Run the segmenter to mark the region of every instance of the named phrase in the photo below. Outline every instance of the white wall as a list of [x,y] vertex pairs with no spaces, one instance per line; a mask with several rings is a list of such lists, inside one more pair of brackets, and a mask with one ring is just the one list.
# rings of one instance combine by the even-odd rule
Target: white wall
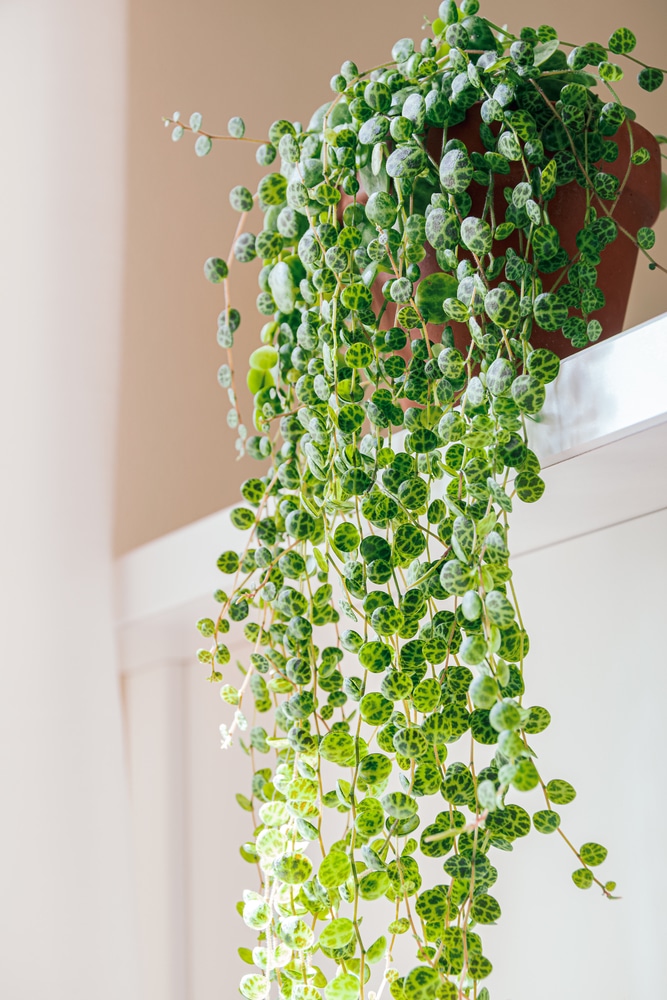
[[[545,776],[570,779],[579,792],[574,803],[560,808],[566,833],[576,845],[595,839],[609,848],[609,859],[600,871],[617,882],[621,901],[608,902],[594,888],[584,893],[573,886],[570,875],[578,864],[559,837],[536,834],[516,843],[513,854],[494,853],[501,875],[495,891],[504,912],[498,927],[486,928],[487,953],[496,968],[489,984],[494,1000],[559,1000],[563,996],[625,1000],[640,993],[659,995],[667,970],[667,958],[661,945],[662,901],[667,884],[667,865],[659,849],[667,811],[660,799],[662,764],[667,743],[660,708],[667,694],[661,636],[667,590],[663,570],[667,546],[667,512],[663,510],[520,556],[514,563],[517,592],[533,647],[527,661],[527,704],[542,704],[553,713],[552,727],[532,741]],[[255,887],[255,870],[240,858],[238,847],[250,834],[250,817],[236,806],[234,793],[248,791],[251,767],[238,746],[222,754],[216,728],[230,713],[204,679],[205,670],[192,659],[177,666],[166,661],[125,678],[135,740],[134,763],[138,848],[154,867],[142,890],[144,908],[158,917],[144,958],[159,980],[175,962],[186,970],[184,982],[172,980],[170,992],[148,991],[145,999],[212,1000],[236,995],[236,982],[246,970],[235,951],[254,942],[234,909],[243,887]],[[169,891],[183,894],[186,932],[179,930],[179,910],[168,927],[160,907]],[[545,477],[554,493],[563,479],[563,465],[546,470]],[[515,798],[531,811],[544,806],[534,793]],[[542,517],[538,506],[522,509],[522,519]],[[168,871],[173,875],[171,891],[160,881]],[[243,645],[232,648],[232,662],[243,650]],[[207,614],[208,602],[204,597],[198,614]],[[193,649],[198,636],[191,627]]]
[[663,706],[667,693],[663,632],[667,587],[664,570],[667,553],[667,511],[662,511],[522,557],[515,563],[515,584],[532,644],[527,663],[528,704],[542,704],[553,713],[550,729],[532,741],[545,775],[569,779],[579,792],[573,804],[558,807],[566,833],[576,846],[593,839],[609,848],[609,857],[599,871],[617,882],[621,901],[609,902],[595,888],[583,892],[574,887],[569,874],[579,865],[556,835],[533,834],[501,859],[498,893],[504,916],[493,932],[491,959],[495,965],[493,997],[517,1000],[605,997],[609,1000],[663,994],[667,971],[662,900],[667,889],[667,862],[660,848],[667,810],[661,790],[667,738]]
[[187,708],[186,663],[176,659],[149,665],[124,681],[130,783],[132,790],[132,823],[134,838],[134,874],[139,902],[138,943],[141,968],[142,997],[146,1000],[182,1000],[188,995],[187,974],[189,927],[194,915],[189,902],[187,862],[190,846],[187,837],[192,822],[187,800],[189,748],[187,740]]
[[2,389],[0,393],[0,520],[3,536],[0,564],[0,661],[2,668],[0,694],[0,995],[11,1000],[134,1000],[138,995],[127,798],[112,613],[111,521],[117,361],[121,318],[124,154],[125,12],[123,0],[6,0],[0,6],[0,91],[4,97],[0,152],[2,240],[0,244],[0,327],[2,331]]

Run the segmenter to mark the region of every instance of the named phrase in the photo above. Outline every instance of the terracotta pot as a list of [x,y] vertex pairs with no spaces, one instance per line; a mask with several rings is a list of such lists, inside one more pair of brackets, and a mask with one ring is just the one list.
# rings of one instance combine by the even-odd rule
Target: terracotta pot
[[[634,235],[641,226],[652,226],[659,214],[661,166],[659,147],[653,135],[636,122],[631,122],[634,149],[644,146],[650,152],[650,160],[643,165],[631,165],[628,179],[613,215],[614,220]],[[617,239],[603,250],[598,268],[598,285],[605,295],[606,305],[591,316],[602,323],[602,340],[622,331],[639,248],[620,231]],[[549,205],[549,219],[559,232],[562,246],[572,258],[576,252],[576,235],[583,226],[586,206],[586,191],[574,181],[558,188]],[[478,107],[473,107],[464,122],[447,130],[447,138],[462,139],[469,152],[485,152],[479,133],[480,116]],[[530,343],[535,347],[548,347],[562,358],[578,350],[559,332],[548,332],[534,326]],[[623,126],[613,138],[620,148],[618,158],[612,163],[601,163],[599,168],[623,180],[630,162],[630,141],[627,127]],[[496,175],[494,210],[496,219],[503,221],[506,207],[503,188],[508,185],[513,186],[524,178],[522,164],[514,162],[508,175]],[[487,188],[473,182],[468,189],[472,199],[471,215],[482,216]],[[441,155],[443,131],[433,128],[427,134],[427,149],[438,163]],[[434,251],[426,244],[427,255],[420,264],[422,277],[439,270]],[[470,338],[466,325],[452,323],[457,346],[467,348]],[[496,244],[496,252],[503,252],[509,247],[519,251],[519,235],[516,231],[507,239]],[[383,303],[381,288],[388,275],[378,277],[373,289],[375,308]],[[545,292],[551,288],[558,276],[558,272],[542,277]],[[593,204],[600,216],[610,205],[593,196]],[[391,307],[385,311],[383,327],[392,326],[395,311]],[[434,326],[428,329],[433,340],[439,341],[442,327]]]

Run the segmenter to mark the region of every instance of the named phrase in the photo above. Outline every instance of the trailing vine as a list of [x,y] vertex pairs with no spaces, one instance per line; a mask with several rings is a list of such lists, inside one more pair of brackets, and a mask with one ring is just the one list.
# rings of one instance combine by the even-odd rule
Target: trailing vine
[[[568,838],[559,813],[576,795],[551,762],[538,769],[532,742],[551,722],[548,710],[526,702],[524,668],[530,648],[509,565],[510,522],[515,501],[536,502],[545,488],[528,433],[559,370],[559,357],[543,344],[545,333],[579,349],[600,338],[605,294],[597,273],[608,246],[624,238],[656,268],[650,223],[631,231],[616,218],[626,187],[637,171],[653,169],[659,152],[653,139],[645,146],[613,87],[624,73],[614,60],[620,54],[639,66],[639,87],[655,91],[664,73],[634,58],[634,34],[622,27],[603,44],[569,45],[546,25],[514,35],[478,15],[478,0],[444,1],[418,49],[410,38],[394,44],[391,61],[364,73],[347,61],[330,82],[334,96],[306,126],[278,119],[264,140],[246,138],[243,119],[231,118],[226,137],[204,132],[200,115],[168,119],[175,140],[191,130],[200,156],[219,138],[255,143],[257,162],[270,168],[254,192],[237,185],[229,196],[240,217],[231,252],[238,262],[261,261],[257,308],[264,321],[246,380],[254,398],[254,434],[248,435],[238,408],[231,349],[242,318],[232,301],[227,259],[209,258],[204,273],[224,290],[217,339],[228,355],[217,376],[230,398],[229,425],[237,429],[239,450],[269,464],[243,484],[231,524],[248,533],[245,549],[221,553],[217,567],[232,581],[215,595],[220,611],[197,624],[209,644],[198,652],[234,716],[220,728],[223,748],[237,738],[253,761],[251,793],[236,798],[251,815],[252,835],[240,850],[259,875],[238,909],[258,937],[257,947],[239,952],[253,969],[240,982],[247,1000],[351,1000],[388,993],[396,1000],[489,1000],[484,981],[492,970],[480,931],[501,916],[493,857],[529,833],[555,834],[573,854],[573,883],[612,898],[616,885],[597,872],[608,851],[593,840],[577,847]],[[575,245],[566,249],[552,220],[554,205],[583,191]],[[225,634],[240,621],[249,646],[236,686],[222,677],[231,657]],[[413,964],[397,969],[392,957],[399,934],[414,939]],[[369,935],[363,915],[377,907],[390,915],[382,936]],[[522,793],[539,788],[544,806],[531,815],[520,803]],[[424,857],[442,864],[440,880],[424,879]],[[246,228],[257,205],[262,215],[257,233]]]

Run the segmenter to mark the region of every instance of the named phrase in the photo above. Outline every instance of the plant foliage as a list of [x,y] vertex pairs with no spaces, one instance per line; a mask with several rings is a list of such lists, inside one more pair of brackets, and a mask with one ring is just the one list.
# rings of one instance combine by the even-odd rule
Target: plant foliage
[[[242,318],[230,302],[228,262],[218,257],[205,262],[206,276],[225,290],[217,340],[229,354],[218,379],[228,391],[240,450],[269,464],[242,485],[243,502],[230,517],[248,536],[243,550],[222,552],[217,566],[229,581],[216,595],[220,612],[197,624],[208,645],[198,653],[218,683],[231,656],[225,635],[239,621],[249,645],[239,686],[221,686],[234,720],[220,728],[224,748],[239,730],[254,771],[249,795],[237,799],[252,816],[252,836],[240,850],[260,875],[238,908],[258,937],[257,948],[239,950],[252,969],[239,984],[247,1000],[346,1000],[388,992],[396,1000],[489,999],[483,928],[502,916],[494,857],[531,832],[560,834],[575,856],[574,885],[614,891],[596,872],[608,852],[596,842],[574,847],[561,829],[561,812],[576,796],[570,783],[536,764],[533,740],[550,723],[550,712],[525,697],[524,669],[529,648],[509,565],[508,527],[514,503],[537,501],[545,487],[527,432],[560,368],[557,354],[535,343],[541,332],[560,332],[578,348],[598,339],[605,296],[596,275],[605,247],[624,234],[655,266],[651,228],[628,234],[613,216],[631,169],[641,171],[654,153],[635,144],[631,111],[615,99],[614,86],[624,73],[615,60],[634,51],[635,37],[623,27],[606,44],[567,45],[547,24],[513,35],[479,16],[477,0],[445,1],[420,46],[405,37],[393,46],[391,62],[366,74],[347,61],[331,81],[334,96],[307,125],[277,119],[255,151],[267,171],[255,191],[237,185],[229,196],[241,219],[231,254],[238,262],[261,261],[257,307],[264,325],[246,377],[254,397],[253,436],[240,421],[230,351]],[[550,217],[553,200],[578,187],[586,194],[575,250],[566,250]],[[174,115],[174,139],[195,131],[197,154],[207,155],[215,139],[194,114],[186,127]],[[413,962],[400,969],[391,962],[396,938],[413,938]],[[662,70],[639,63],[639,87],[654,91],[662,82]],[[387,916],[385,933],[374,940],[362,918],[376,907]],[[520,804],[523,792],[541,788],[544,806],[532,815]],[[242,119],[234,117],[227,137],[249,142]],[[629,144],[629,162],[614,173],[622,135]],[[256,206],[260,227],[247,228]]]

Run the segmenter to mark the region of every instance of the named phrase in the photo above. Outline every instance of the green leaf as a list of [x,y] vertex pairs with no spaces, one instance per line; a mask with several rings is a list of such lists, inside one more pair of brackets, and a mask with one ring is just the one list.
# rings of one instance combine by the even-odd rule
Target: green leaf
[[321,572],[327,573],[329,568],[325,557],[319,548],[313,545],[312,552],[318,567]]
[[369,692],[363,696],[359,704],[359,713],[364,721],[373,726],[380,726],[387,722],[393,713],[393,702],[384,697],[380,692]]
[[387,929],[390,934],[401,934],[405,933],[409,930],[410,926],[409,920],[405,917],[403,917],[393,921],[389,924]]
[[351,875],[351,864],[348,855],[340,851],[331,851],[322,861],[317,876],[321,884],[326,888],[334,888],[344,884]]
[[526,471],[522,471],[516,478],[514,482],[517,495],[522,501],[528,503],[535,502],[540,499],[544,492],[545,488],[545,484],[541,477],[534,473]]
[[320,944],[328,948],[343,948],[355,937],[355,930],[354,923],[350,919],[343,917],[339,917],[334,919],[324,927],[320,934],[319,940]]
[[472,635],[465,638],[460,646],[459,656],[462,662],[468,665],[477,665],[483,662],[488,652],[488,647],[487,642],[483,635]]
[[490,225],[485,221],[479,218],[470,216],[464,219],[461,224],[461,241],[471,252],[479,256],[489,252],[492,246],[493,236]]
[[520,791],[530,791],[538,786],[540,779],[539,774],[532,759],[523,759],[518,762],[515,768],[511,781],[512,786]]
[[648,227],[641,227],[637,233],[637,243],[641,249],[648,250],[652,249],[655,243],[656,236],[654,230]]
[[[408,727],[398,731],[393,738],[393,744],[397,753],[406,758],[411,759],[419,758],[425,755],[428,749],[428,745],[425,737],[418,727]],[[391,806],[395,811],[391,813],[383,799],[383,804],[390,815],[397,815],[398,806]],[[403,815],[398,818],[408,818]]]
[[556,811],[550,810],[541,810],[533,813],[533,823],[536,830],[543,834],[548,834],[553,832],[560,826],[560,816]]
[[359,769],[359,777],[369,785],[377,784],[384,781],[391,775],[392,769],[391,760],[383,754],[379,753],[370,753],[360,762]]
[[208,280],[215,284],[222,282],[228,275],[229,271],[227,263],[223,259],[215,257],[208,258],[204,265],[204,273]]
[[358,134],[359,142],[363,145],[374,145],[379,142],[386,136],[389,131],[390,123],[387,117],[383,115],[375,115],[362,124]]
[[515,619],[515,611],[512,605],[505,595],[501,591],[493,590],[486,595],[486,607],[489,618],[492,623],[499,626],[504,627],[510,624]]
[[353,763],[355,754],[355,745],[353,737],[347,732],[342,732],[337,730],[327,733],[320,744],[319,748],[319,752],[321,756],[330,761],[344,766]]
[[471,953],[468,958],[468,972],[471,978],[477,981],[490,975],[493,969],[492,963],[484,956],[478,953]]
[[407,794],[400,792],[392,792],[381,798],[382,807],[389,816],[395,819],[406,819],[412,816],[417,812],[418,808],[416,800]]
[[396,200],[389,194],[384,191],[377,191],[370,195],[366,207],[366,216],[371,224],[382,229],[390,229],[393,225],[396,219],[398,211],[398,206]]
[[541,348],[536,350],[531,351],[526,361],[526,366],[527,372],[539,381],[543,383],[549,383],[555,379],[559,373],[560,361],[556,354],[549,350]]
[[396,178],[411,178],[422,171],[427,162],[426,153],[419,146],[407,144],[398,146],[389,156],[386,163],[386,169],[388,176]]
[[263,371],[267,370],[275,366],[278,360],[278,353],[275,348],[269,345],[265,345],[258,348],[251,353],[248,362],[250,368]]
[[362,836],[369,837],[375,836],[382,830],[384,823],[384,812],[380,801],[372,797],[367,796],[359,802],[355,819],[355,827]]
[[443,567],[440,574],[440,582],[444,589],[449,593],[462,596],[470,587],[471,583],[471,575],[468,569],[457,559],[451,559],[446,562]]
[[576,796],[576,791],[572,785],[563,779],[552,779],[547,783],[546,788],[547,794],[549,798],[553,803],[562,805],[571,803]]
[[620,81],[623,77],[623,71],[621,67],[616,64],[606,61],[602,61],[597,68],[601,79],[608,83],[614,83]]
[[608,852],[604,846],[594,842],[587,842],[580,847],[579,855],[582,861],[590,867],[594,867],[603,863],[607,856]]
[[538,295],[535,299],[533,305],[533,313],[536,323],[545,330],[550,331],[555,331],[561,329],[568,316],[568,308],[555,293],[544,292]]
[[509,513],[513,510],[512,500],[502,488],[492,477],[488,477],[486,483],[493,500],[499,505],[501,509]]
[[[459,234],[459,223],[456,215],[453,211],[440,207],[435,207],[425,220],[425,234],[428,241],[435,250],[445,250],[448,246],[458,242]],[[450,294],[455,295],[455,288]]]
[[539,205],[532,199],[530,199],[526,202],[525,209],[529,219],[535,226],[539,226],[542,221],[542,212]]
[[[343,304],[347,309],[356,310],[361,310],[369,308],[372,304],[372,293],[362,282],[358,281],[345,287],[341,295],[341,300]],[[370,358],[364,363],[354,364],[351,359],[348,363],[355,367],[364,367],[369,364],[373,357],[373,352],[370,350]],[[348,356],[353,347],[370,349],[363,343],[352,344],[348,351]],[[352,357],[355,357],[354,352]]]
[[544,387],[541,381],[529,374],[525,374],[517,377],[512,384],[511,389],[511,394],[514,401],[522,412],[533,414],[538,413],[544,405],[546,399],[546,395]]
[[229,198],[231,206],[234,210],[242,213],[246,213],[252,210],[254,203],[254,199],[249,189],[241,185],[236,185],[230,192]]
[[[518,297],[510,285],[503,283],[496,288],[490,290],[486,295],[484,301],[484,308],[490,320],[507,330],[513,328],[520,322],[520,307]],[[492,368],[495,373],[500,367],[507,374],[511,368],[513,378],[515,373],[511,364],[507,359],[497,358],[490,367],[489,372]],[[500,390],[496,387],[489,385],[490,391],[497,395],[505,392],[508,387],[505,383]]]
[[487,709],[492,709],[498,698],[498,685],[495,679],[488,675],[481,675],[474,680],[471,685],[469,691],[472,701],[476,708]]
[[501,916],[501,909],[499,904],[495,898],[486,894],[482,894],[475,898],[471,907],[471,915],[479,924],[491,924],[496,922]]
[[375,609],[371,616],[371,626],[379,636],[391,636],[397,634],[403,623],[403,616],[400,610],[392,606],[382,606]]
[[311,928],[304,920],[297,916],[292,916],[282,920],[280,926],[280,935],[285,944],[289,947],[299,950],[310,948],[314,939],[314,934]]
[[432,677],[426,679],[418,684],[413,690],[411,697],[412,702],[415,708],[420,712],[425,713],[434,711],[439,704],[442,692],[440,681]]
[[582,868],[575,870],[572,874],[572,880],[577,887],[581,889],[587,889],[591,887],[594,881],[593,873],[587,868]]
[[521,144],[515,135],[509,131],[505,131],[500,136],[497,144],[498,152],[511,161],[517,161],[521,159],[522,153]]
[[274,265],[269,274],[268,282],[271,293],[278,309],[282,312],[287,313],[291,313],[295,307],[296,299],[296,290],[292,273],[288,265],[285,261],[281,261]]
[[439,169],[441,185],[449,194],[459,194],[465,191],[472,180],[474,169],[466,151],[461,149],[455,148],[446,153],[441,160]]
[[467,767],[459,762],[452,762],[447,768],[441,789],[441,793],[446,800],[452,804],[466,804],[474,793],[474,783],[472,775]]
[[370,965],[375,964],[383,958],[386,952],[387,946],[387,942],[386,937],[381,936],[369,946],[366,952],[366,960]]
[[545,730],[551,722],[551,716],[547,709],[538,706],[534,706],[529,709],[529,717],[523,727],[525,732],[529,734],[536,734]]
[[507,238],[515,231],[516,227],[514,223],[510,222],[503,222],[498,225],[494,231],[494,239],[500,241]]
[[291,994],[292,1000],[321,1000],[321,995],[319,990],[326,985],[327,980],[316,966],[312,968],[317,972],[313,981],[313,985],[308,985],[294,982],[292,986],[292,990]]
[[[368,344],[362,342],[358,342],[353,344],[349,347],[345,356],[346,363],[352,367],[358,369],[366,368],[374,361],[374,353],[372,349]],[[345,304],[350,308],[357,308],[357,306],[350,304],[352,297],[351,294]],[[357,288],[357,285],[348,287],[345,292],[351,292],[351,290]],[[373,300],[365,286],[362,286],[369,297],[369,302]],[[354,296],[354,302],[360,302],[358,296]],[[346,295],[344,292],[342,298]]]
[[662,85],[664,79],[664,75],[663,71],[657,68],[645,67],[638,73],[638,82],[641,89],[650,92],[654,91]]
[[207,135],[199,135],[195,143],[195,152],[197,156],[202,157],[206,156],[210,151],[212,147],[212,140]]
[[259,815],[262,822],[269,827],[277,827],[287,822],[289,818],[288,812],[284,803],[279,801],[266,802],[261,805],[259,811]]
[[[270,924],[272,916],[271,906],[260,897],[248,900],[243,907],[242,916],[246,925],[256,930],[262,930]],[[304,927],[309,931],[310,930],[304,923]]]
[[239,986],[239,990],[243,996],[249,1000],[263,1000],[267,997],[270,990],[270,982],[268,978],[259,974],[250,974],[242,977]]
[[405,1000],[434,1000],[440,981],[440,976],[437,970],[429,966],[422,965],[414,968],[409,972],[404,981],[403,986],[403,991]]
[[556,37],[535,46],[534,53],[534,58],[533,62],[535,66],[541,65],[549,60],[559,49],[559,39]]
[[388,874],[384,871],[369,871],[362,876],[359,881],[359,893],[362,899],[371,900],[378,899],[385,895],[390,888],[391,884]]
[[441,305],[445,299],[456,295],[459,281],[451,275],[441,272],[437,272],[426,276],[418,284],[415,295],[415,303],[426,323],[444,324],[447,318]]
[[287,180],[280,173],[271,173],[266,175],[260,180],[257,191],[260,201],[268,206],[277,206],[282,205],[286,197],[287,185]]
[[630,29],[622,27],[618,29],[610,36],[608,44],[609,50],[615,54],[627,54],[633,51],[636,45],[636,37]]
[[350,973],[342,973],[328,983],[324,990],[327,1000],[355,1000],[359,995],[360,984],[358,979]]
[[541,193],[543,197],[548,197],[555,186],[557,175],[557,161],[554,159],[549,161],[545,167],[540,171],[541,187]]
[[245,124],[242,118],[235,116],[230,118],[227,125],[227,130],[229,135],[234,138],[242,138],[245,133]]
[[290,885],[300,885],[307,881],[311,877],[312,871],[312,862],[305,855],[298,853],[290,855],[286,855],[274,862],[274,874],[282,881]]
[[261,858],[266,861],[274,860],[284,854],[287,845],[285,835],[279,830],[275,828],[268,828],[263,830],[257,835],[256,842],[257,851]]

